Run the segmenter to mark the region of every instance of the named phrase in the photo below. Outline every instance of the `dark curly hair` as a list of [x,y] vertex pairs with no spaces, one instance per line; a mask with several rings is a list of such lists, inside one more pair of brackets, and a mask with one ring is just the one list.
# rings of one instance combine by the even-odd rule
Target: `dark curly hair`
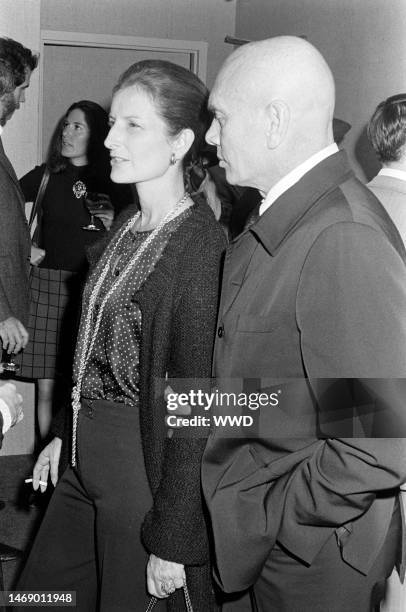
[[47,165],[52,173],[58,173],[64,171],[70,162],[61,155],[63,125],[69,113],[75,109],[79,109],[83,112],[89,131],[89,138],[87,148],[87,156],[88,162],[86,174],[90,177],[105,176],[109,176],[110,172],[110,168],[109,153],[104,146],[104,141],[108,132],[108,116],[106,111],[98,104],[92,101],[86,100],[82,100],[72,104],[58,123],[57,127],[52,137],[47,158]]
[[367,129],[368,137],[380,161],[385,162],[399,161],[406,144],[406,94],[398,94],[388,98],[379,104],[369,122]]
[[25,47],[20,43],[10,38],[0,37],[0,96],[12,92],[25,81],[27,75],[27,71],[31,71],[35,69],[38,63],[38,55],[34,54],[31,50]]

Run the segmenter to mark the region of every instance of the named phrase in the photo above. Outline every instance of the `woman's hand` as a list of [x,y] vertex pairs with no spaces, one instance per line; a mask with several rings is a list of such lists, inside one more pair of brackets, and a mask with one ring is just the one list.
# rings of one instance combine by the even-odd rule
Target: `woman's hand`
[[55,437],[42,451],[38,457],[33,472],[33,487],[36,491],[40,485],[41,492],[46,491],[47,485],[39,483],[47,483],[49,472],[50,472],[52,484],[56,486],[58,479],[58,469],[61,451],[62,441],[59,437]]
[[173,562],[162,560],[151,553],[147,567],[147,585],[150,595],[160,598],[166,598],[177,589],[183,587],[186,583],[186,577],[184,567],[184,565]]

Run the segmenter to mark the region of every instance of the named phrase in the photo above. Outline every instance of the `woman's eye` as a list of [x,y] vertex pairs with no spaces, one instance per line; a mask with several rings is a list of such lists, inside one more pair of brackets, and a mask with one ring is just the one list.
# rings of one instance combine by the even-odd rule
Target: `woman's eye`
[[137,123],[133,121],[129,121],[128,125],[132,128],[136,128],[141,127]]

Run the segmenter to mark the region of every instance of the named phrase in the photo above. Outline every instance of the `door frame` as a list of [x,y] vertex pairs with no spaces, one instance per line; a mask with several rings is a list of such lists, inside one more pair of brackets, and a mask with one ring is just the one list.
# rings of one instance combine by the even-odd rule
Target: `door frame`
[[46,46],[90,47],[115,49],[163,51],[169,54],[181,52],[189,54],[190,62],[190,69],[204,82],[206,82],[208,43],[203,41],[192,41],[146,37],[126,36],[46,30],[42,30],[40,44],[40,79],[39,102],[38,143],[37,155],[38,163],[42,163],[42,130],[43,126],[44,54]]

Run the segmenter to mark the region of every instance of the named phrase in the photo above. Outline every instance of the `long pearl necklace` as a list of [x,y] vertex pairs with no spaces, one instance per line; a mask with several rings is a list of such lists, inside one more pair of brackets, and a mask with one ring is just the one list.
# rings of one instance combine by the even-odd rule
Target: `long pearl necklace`
[[124,281],[137,263],[143,254],[165,225],[178,215],[180,210],[190,196],[187,191],[183,196],[161,221],[141,245],[124,268],[122,273],[112,285],[102,300],[99,306],[93,330],[92,323],[97,299],[104,281],[108,273],[115,254],[125,235],[134,227],[140,216],[140,211],[129,220],[120,233],[101,271],[90,296],[85,321],[82,344],[79,357],[78,373],[77,380],[72,390],[73,425],[72,442],[72,465],[76,467],[76,446],[78,413],[80,409],[81,390],[87,364],[93,349],[102,318],[105,306],[111,296]]

